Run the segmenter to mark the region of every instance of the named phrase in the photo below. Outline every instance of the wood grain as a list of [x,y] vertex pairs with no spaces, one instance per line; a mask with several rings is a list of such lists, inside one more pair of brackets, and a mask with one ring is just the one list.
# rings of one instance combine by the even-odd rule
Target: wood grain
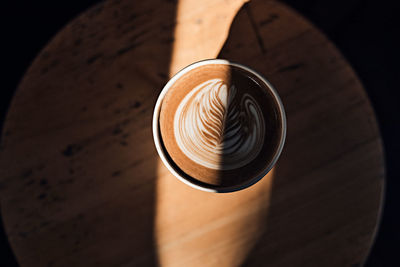
[[[0,155],[0,193],[3,218],[9,240],[21,266],[351,266],[362,266],[372,244],[380,214],[384,177],[384,166],[380,137],[373,111],[360,82],[349,64],[326,37],[302,17],[285,5],[271,1],[253,1],[244,5],[242,0],[207,1],[183,0],[179,2],[153,0],[149,1],[108,1],[94,7],[75,19],[57,34],[37,57],[21,82],[9,110],[3,132]],[[255,185],[243,191],[227,194],[215,194],[198,191],[181,183],[170,174],[158,159],[151,136],[151,122],[152,110],[159,91],[171,75],[192,61],[219,56],[247,65],[267,77],[279,91],[286,109],[288,121],[287,144],[274,170]]]

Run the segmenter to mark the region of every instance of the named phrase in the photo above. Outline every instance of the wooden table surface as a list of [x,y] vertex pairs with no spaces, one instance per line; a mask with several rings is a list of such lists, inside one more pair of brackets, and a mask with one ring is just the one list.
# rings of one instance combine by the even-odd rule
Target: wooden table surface
[[[19,263],[24,266],[278,266],[362,266],[373,242],[381,210],[384,180],[384,163],[380,136],[372,108],[360,82],[349,64],[329,40],[305,19],[288,7],[278,2],[254,1],[244,4],[242,0],[170,1],[151,0],[147,1],[107,1],[92,8],[66,25],[39,54],[23,78],[10,107],[4,127],[0,155],[0,192],[2,213],[7,235]],[[276,87],[285,105],[288,121],[287,141],[281,157],[273,171],[255,185],[243,191],[226,194],[206,193],[190,188],[173,177],[161,163],[154,148],[151,130],[152,110],[159,92],[168,79],[182,67],[197,60],[216,57],[224,58],[247,65],[266,76]]]

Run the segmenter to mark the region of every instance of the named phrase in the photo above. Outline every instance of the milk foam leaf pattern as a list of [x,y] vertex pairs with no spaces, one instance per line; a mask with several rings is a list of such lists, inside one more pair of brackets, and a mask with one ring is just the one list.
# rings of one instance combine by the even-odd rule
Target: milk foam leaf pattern
[[174,116],[174,133],[177,144],[183,153],[190,159],[200,165],[211,169],[220,170],[230,170],[239,168],[251,162],[259,153],[264,142],[265,132],[265,125],[263,115],[258,103],[253,97],[245,93],[239,94],[237,89],[234,84],[229,87],[220,79],[212,79],[202,83],[194,88],[187,94],[178,107]]

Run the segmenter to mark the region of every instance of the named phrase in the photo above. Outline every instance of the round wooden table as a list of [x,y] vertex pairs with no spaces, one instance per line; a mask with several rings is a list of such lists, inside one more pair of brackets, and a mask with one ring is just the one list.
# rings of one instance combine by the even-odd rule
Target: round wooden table
[[[243,0],[169,1],[107,1],[92,8],[66,25],[38,55],[22,80],[8,112],[3,132],[0,156],[0,183],[1,206],[6,232],[20,266],[239,266],[362,266],[373,242],[380,216],[384,181],[384,164],[380,135],[372,108],[360,82],[349,64],[328,39],[305,19],[282,3],[270,1],[253,1],[244,5]],[[285,105],[288,121],[287,142],[277,166],[258,183],[248,189],[228,194],[216,194],[197,191],[176,180],[161,163],[154,148],[151,130],[152,110],[159,92],[171,75],[184,66],[198,60],[217,57],[224,58],[247,65],[261,73],[275,85]]]

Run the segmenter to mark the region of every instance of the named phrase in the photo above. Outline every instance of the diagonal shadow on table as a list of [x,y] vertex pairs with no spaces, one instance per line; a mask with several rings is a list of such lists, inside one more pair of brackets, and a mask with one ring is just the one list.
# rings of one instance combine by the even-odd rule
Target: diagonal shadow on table
[[[169,72],[174,34],[177,1],[152,0],[143,2],[121,1],[106,1],[95,6],[72,21],[53,38],[33,63],[21,83],[9,111],[9,120],[5,122],[2,144],[2,152],[6,157],[17,140],[21,142],[30,141],[20,153],[24,159],[15,174],[9,173],[3,165],[6,176],[2,182],[2,211],[8,237],[19,264],[23,266],[120,266],[124,265],[158,266],[158,260],[154,230],[155,214],[155,186],[158,157],[154,147],[151,129],[151,120],[154,105],[160,91],[169,78]],[[37,92],[51,88],[51,92],[58,92],[54,98],[48,93],[31,101],[32,112],[26,112],[27,105],[22,105],[25,90]],[[26,114],[26,118],[20,125],[11,121],[10,114]],[[36,158],[28,155],[32,149],[40,149]]]
[[[356,77],[340,54],[325,37],[294,12],[291,14],[282,9],[289,8],[280,3],[256,0],[244,5],[237,14],[231,26],[229,35],[218,57],[249,66],[264,76],[274,85],[281,97],[287,113],[288,125],[287,139],[283,152],[274,169],[271,193],[268,204],[264,210],[260,210],[260,217],[263,225],[257,242],[248,255],[243,265],[250,266],[272,265],[277,266],[361,266],[368,252],[375,227],[380,203],[382,164],[379,136],[375,125],[370,126],[374,116],[362,87]],[[369,166],[367,171],[363,166]]]
[[[86,29],[90,42],[96,48],[80,55],[87,69],[84,86],[70,88],[77,97],[87,96],[86,106],[74,106],[80,101],[72,99],[70,105],[62,106],[68,99],[58,99],[60,105],[55,110],[65,109],[68,118],[75,116],[74,121],[87,120],[90,112],[96,119],[93,125],[100,128],[92,135],[84,136],[94,130],[85,124],[61,136],[50,136],[45,142],[38,157],[24,162],[29,168],[7,180],[1,190],[10,197],[5,197],[8,207],[2,204],[8,234],[12,234],[14,251],[25,266],[76,266],[84,264],[83,259],[89,261],[85,266],[143,265],[154,266],[158,264],[154,233],[155,185],[158,158],[155,151],[151,134],[151,121],[152,109],[161,87],[167,81],[170,65],[176,7],[175,2],[153,1],[135,3],[134,7],[142,7],[147,16],[160,22],[157,34],[145,42],[146,31],[136,32],[141,15],[119,0],[116,13],[107,8],[94,8],[84,20],[85,24],[75,23],[71,29]],[[350,77],[326,71],[340,67],[343,62],[335,50],[321,48],[328,43],[319,34],[309,35],[300,32],[295,42],[284,45],[276,44],[272,47],[261,31],[282,21],[273,11],[280,8],[278,4],[257,1],[249,3],[240,10],[231,26],[229,37],[219,56],[246,65],[260,72],[276,86],[286,107],[289,129],[286,147],[275,169],[270,202],[260,217],[264,225],[259,241],[250,252],[244,265],[260,265],[260,261],[292,266],[318,262],[333,265],[342,258],[322,258],[328,249],[342,256],[354,247],[364,248],[369,233],[358,235],[348,232],[359,226],[375,199],[365,194],[368,189],[358,182],[360,161],[347,168],[338,166],[348,160],[344,154],[356,152],[377,139],[375,135],[368,136],[369,128],[363,126],[364,134],[352,130],[359,121],[359,115],[340,117],[329,108],[347,101],[348,110],[366,103],[356,95],[346,95],[350,85],[337,83]],[[71,52],[67,49],[44,62],[35,61],[31,68],[39,70],[42,82],[53,82],[52,86],[59,84],[58,78],[63,78],[66,84],[71,80],[64,69],[55,76],[53,70],[61,54]],[[98,25],[93,25],[93,17],[101,21],[102,16],[112,18],[125,17],[124,23],[116,25],[107,38],[99,33]],[[5,127],[4,154],[18,133],[17,129]],[[33,112],[52,119],[51,112],[43,106]],[[40,116],[26,114],[35,119],[42,118],[33,127],[46,126],[47,122]],[[293,18],[283,26],[302,24],[301,20]],[[50,43],[47,51],[58,52],[57,45]],[[137,116],[144,116],[143,124],[135,124]],[[330,63],[314,64],[327,56]],[[279,39],[279,31],[272,31],[270,37]],[[74,44],[82,47],[85,40],[77,39]],[[12,113],[23,107],[15,104],[11,107]],[[104,118],[111,118],[106,128],[101,122]],[[101,40],[112,40],[114,45],[104,45]],[[340,89],[343,94],[332,94],[331,89]],[[104,85],[104,92],[91,99],[98,91]],[[366,176],[367,181],[374,183],[374,175]],[[72,39],[67,34],[59,45]],[[317,91],[311,88],[320,87],[322,81],[326,86]],[[38,257],[46,249],[48,258]],[[155,10],[162,10],[160,17],[154,15]],[[329,101],[318,103],[324,95]],[[93,99],[105,101],[98,106]],[[34,75],[25,84],[36,81]],[[22,229],[19,220],[30,230]],[[260,13],[267,17],[257,20]],[[81,111],[71,115],[74,108]],[[354,259],[353,254],[349,253],[349,259]],[[46,157],[46,151],[52,152]],[[354,224],[348,225],[350,219]]]

